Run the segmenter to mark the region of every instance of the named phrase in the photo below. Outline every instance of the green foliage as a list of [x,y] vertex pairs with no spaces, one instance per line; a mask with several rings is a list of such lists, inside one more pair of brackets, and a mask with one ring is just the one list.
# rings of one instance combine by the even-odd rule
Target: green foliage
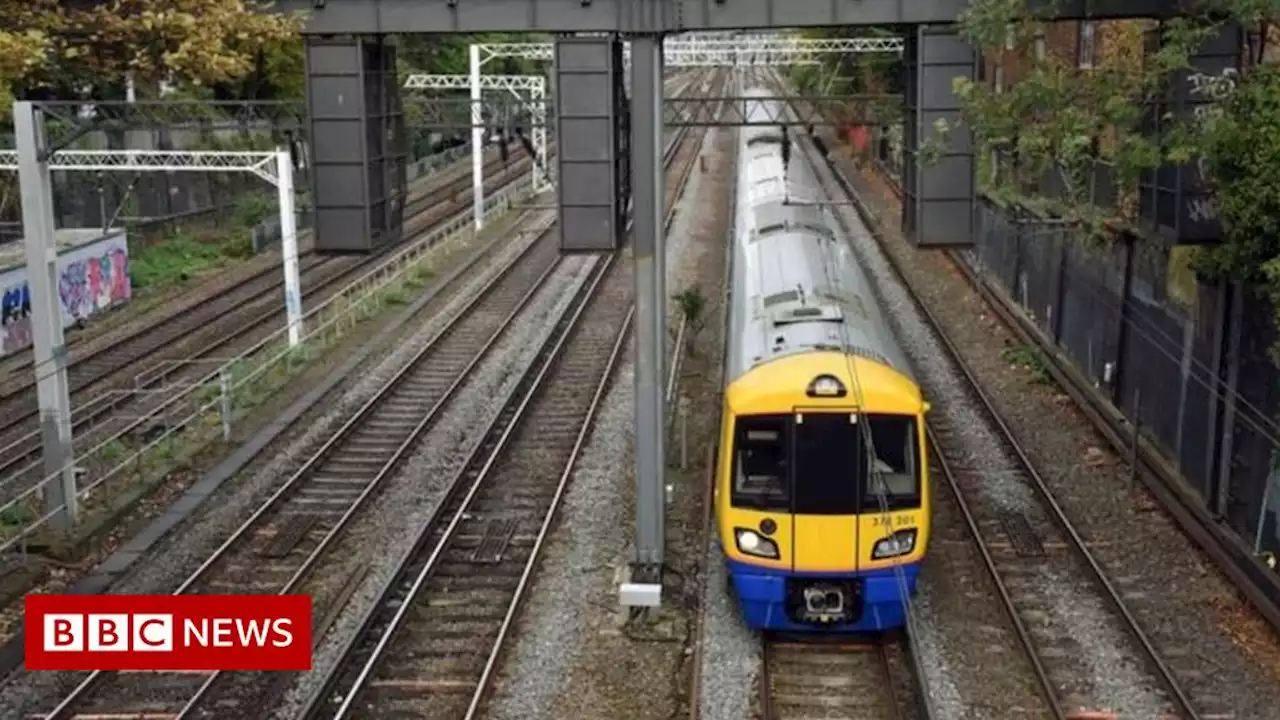
[[686,322],[685,345],[691,355],[694,347],[694,340],[705,326],[708,301],[706,297],[697,286],[692,286],[672,296],[672,299],[676,301],[677,307]]
[[[1162,114],[1158,135],[1145,128],[1147,108],[1162,97],[1177,72],[1189,69],[1191,55],[1230,20],[1250,25],[1280,16],[1280,0],[1204,0],[1195,14],[1158,25],[1148,20],[1109,24],[1109,42],[1090,70],[1078,69],[1075,55],[1065,59],[1050,52],[1038,59],[1033,49],[1044,28],[1029,11],[1027,0],[974,0],[960,20],[961,33],[998,62],[1005,53],[1028,59],[1029,65],[1016,81],[998,89],[986,83],[958,82],[955,88],[965,104],[965,122],[975,134],[975,148],[989,168],[978,178],[985,191],[1007,203],[1020,203],[1077,223],[1093,237],[1110,237],[1112,223],[1134,223],[1137,213],[1137,186],[1142,171],[1193,162],[1206,152],[1205,128],[1191,115]],[[1093,179],[1100,168],[1109,173],[1117,194],[1107,197],[1098,196]],[[1000,157],[1001,173],[990,172],[990,157]],[[1147,52],[1148,35],[1157,33],[1161,42]]]
[[1043,358],[1038,350],[1032,347],[1021,345],[1005,347],[1002,353],[1002,358],[1011,365],[1022,369],[1030,374],[1033,383],[1040,384],[1047,384],[1051,382],[1052,378],[1048,371]]
[[110,2],[59,2],[55,0],[0,0],[0,103],[0,117],[9,114],[8,96],[75,98],[88,88],[91,98],[120,99],[127,77],[132,76],[140,89],[154,87],[166,77],[179,78],[190,86],[230,85],[254,73],[260,59],[282,43],[297,42],[301,18],[266,12],[262,4],[248,0],[114,0]]
[[224,249],[215,243],[202,242],[186,235],[175,235],[159,243],[146,246],[130,255],[130,274],[132,286],[136,289],[149,288],[158,288],[179,284],[221,265],[225,259]]
[[279,211],[278,201],[275,197],[264,192],[245,194],[239,198],[233,211],[232,219],[236,226],[243,228],[250,228],[270,217],[278,215]]
[[[1273,33],[1280,16],[1280,0],[1200,0],[1190,16],[1162,23],[1135,21],[1108,24],[1106,46],[1100,39],[1093,69],[1078,69],[1075,58],[1035,57],[1034,42],[1045,26],[1029,13],[1027,0],[974,0],[960,21],[961,33],[999,63],[1010,51],[1031,65],[999,91],[987,83],[958,82],[956,89],[964,103],[964,120],[974,134],[981,166],[980,183],[990,196],[1074,222],[1095,240],[1114,237],[1112,226],[1136,221],[1138,177],[1145,171],[1177,165],[1200,167],[1209,186],[1217,191],[1225,237],[1221,245],[1199,249],[1194,267],[1203,278],[1244,283],[1275,303],[1280,320],[1280,178],[1280,75],[1274,66],[1263,64],[1262,45],[1256,39]],[[1191,55],[1230,23],[1254,31],[1242,75],[1233,82],[1208,81],[1216,85],[1201,94],[1218,102],[1195,113],[1162,112],[1154,132],[1145,115],[1190,66]],[[1112,197],[1098,197],[1093,179],[1098,167],[1107,170],[1118,192]],[[992,170],[992,156],[1000,158],[998,173]]]
[[1212,279],[1241,281],[1254,287],[1275,304],[1280,321],[1280,68],[1264,64],[1248,75],[1225,103],[1224,112],[1210,122],[1204,134],[1207,169],[1216,181],[1220,200],[1220,214],[1226,237],[1221,245],[1199,249],[1195,259],[1196,271]]

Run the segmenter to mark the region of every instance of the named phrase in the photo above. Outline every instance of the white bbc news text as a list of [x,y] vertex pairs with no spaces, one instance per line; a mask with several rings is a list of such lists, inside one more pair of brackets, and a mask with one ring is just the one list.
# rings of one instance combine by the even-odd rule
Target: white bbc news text
[[282,648],[292,646],[293,635],[290,629],[291,619],[279,618],[272,620],[246,620],[239,618],[203,618],[197,621],[189,618],[184,621],[184,647],[261,647],[267,644],[268,635],[274,636],[269,643],[274,647]]
[[[171,614],[48,614],[43,617],[44,634],[43,643],[45,651],[72,652],[125,652],[130,651],[169,652],[174,649],[174,620]],[[291,647],[294,638],[290,619],[250,620],[239,618],[185,618],[183,622],[182,647],[224,648],[269,646],[280,648]]]

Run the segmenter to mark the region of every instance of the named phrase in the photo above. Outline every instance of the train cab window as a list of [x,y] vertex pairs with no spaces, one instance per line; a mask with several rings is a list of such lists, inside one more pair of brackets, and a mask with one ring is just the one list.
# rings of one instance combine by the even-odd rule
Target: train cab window
[[880,509],[882,496],[890,509],[919,508],[921,500],[916,418],[909,416],[887,415],[872,415],[867,417],[871,435],[873,448],[872,472],[867,473],[867,481],[864,492],[864,507],[868,510]]
[[797,514],[825,515],[858,513],[859,479],[862,473],[860,465],[861,448],[865,446],[856,417],[846,412],[816,412],[804,414],[794,427],[795,443],[793,512]]
[[731,499],[732,506],[762,510],[786,511],[789,505],[788,488],[787,416],[740,416],[736,420],[734,454],[735,473]]

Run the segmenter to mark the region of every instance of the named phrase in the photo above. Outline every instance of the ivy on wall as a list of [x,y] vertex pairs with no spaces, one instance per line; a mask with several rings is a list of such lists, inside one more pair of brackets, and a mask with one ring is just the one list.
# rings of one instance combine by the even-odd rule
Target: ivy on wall
[[[1161,22],[1139,20],[1109,23],[1091,68],[1081,69],[1078,56],[1044,51],[1046,24],[1031,13],[1026,0],[973,0],[959,22],[962,35],[996,62],[1017,58],[1018,76],[1009,83],[957,81],[954,88],[964,101],[964,122],[973,131],[982,189],[996,201],[1016,205],[1078,226],[1086,236],[1100,241],[1137,222],[1139,179],[1145,171],[1197,162],[1218,199],[1222,244],[1198,248],[1192,262],[1201,278],[1241,282],[1274,304],[1280,322],[1280,119],[1280,70],[1267,63],[1267,39],[1280,19],[1280,0],[1200,0],[1187,17]],[[1180,73],[1191,70],[1194,52],[1230,25],[1249,32],[1244,69],[1215,112],[1184,113],[1158,105]],[[1099,170],[1110,182],[1098,183]]]

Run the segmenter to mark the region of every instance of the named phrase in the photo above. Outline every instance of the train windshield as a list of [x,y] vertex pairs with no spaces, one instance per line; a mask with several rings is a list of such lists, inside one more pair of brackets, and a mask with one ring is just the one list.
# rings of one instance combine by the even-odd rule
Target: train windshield
[[735,424],[734,481],[731,502],[735,507],[802,514],[851,514],[920,507],[921,495],[916,421],[914,417],[882,414],[814,413],[804,413],[797,423],[795,415],[740,416]]
[[786,512],[790,505],[788,456],[789,436],[788,426],[791,419],[787,416],[740,416],[736,422],[734,459],[735,467],[734,485],[731,499],[734,506],[752,508],[760,510]]

